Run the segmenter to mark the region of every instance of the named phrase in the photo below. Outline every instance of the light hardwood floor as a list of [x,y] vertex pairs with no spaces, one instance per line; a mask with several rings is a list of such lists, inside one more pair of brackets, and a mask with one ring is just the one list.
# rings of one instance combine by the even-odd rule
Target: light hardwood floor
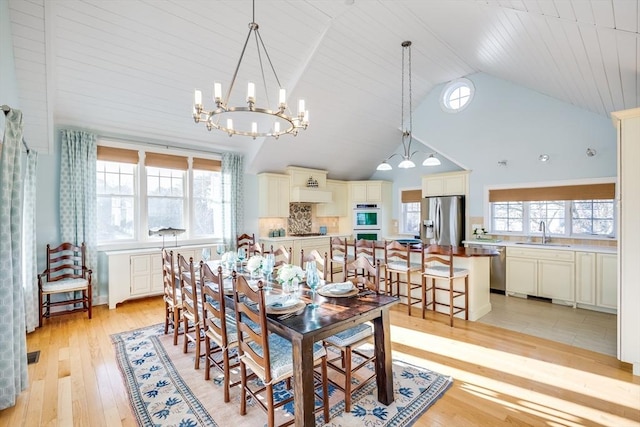
[[[446,316],[429,312],[426,320],[406,314],[406,306],[401,305],[391,312],[394,357],[431,369],[454,378],[453,386],[419,419],[415,426],[572,425],[632,426],[640,424],[640,378],[632,376],[630,367],[611,356],[477,322],[456,321],[455,328],[449,328]],[[39,363],[29,365],[29,388],[21,394],[15,407],[0,411],[0,426],[131,426],[135,425],[110,339],[111,334],[160,322],[164,313],[161,297],[123,303],[116,310],[108,310],[106,306],[95,307],[93,320],[89,320],[81,313],[55,319],[28,336],[28,351],[41,350]],[[233,425],[242,426],[242,417],[238,416]]]

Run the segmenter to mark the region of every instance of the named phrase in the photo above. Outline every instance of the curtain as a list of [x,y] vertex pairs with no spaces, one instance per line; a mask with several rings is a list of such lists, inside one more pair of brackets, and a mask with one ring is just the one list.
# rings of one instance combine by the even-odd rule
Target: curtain
[[37,265],[36,224],[36,182],[37,152],[28,149],[26,157],[26,171],[25,169],[23,192],[24,192],[22,229],[23,235],[22,243],[23,263],[22,268],[26,323],[26,332],[33,332],[39,323],[38,302]]
[[[96,269],[97,265],[97,215],[96,174],[97,148],[96,135],[87,132],[71,130],[62,130],[62,138],[60,168],[60,237],[62,242],[71,242],[78,245],[85,241],[86,247],[86,257],[88,267],[93,270],[93,277],[97,277]],[[97,296],[98,286],[93,286],[93,298]]]
[[244,226],[244,207],[242,195],[244,194],[243,168],[243,156],[231,153],[223,153],[222,158],[221,173],[222,177],[221,181],[222,185],[223,203],[223,237],[224,243],[229,250],[236,250],[236,237],[240,228]]
[[22,282],[21,257],[22,186],[21,157],[23,127],[22,112],[12,109],[7,113],[3,147],[0,157],[0,326],[0,397],[0,410],[14,406],[18,395],[28,386],[24,299]]

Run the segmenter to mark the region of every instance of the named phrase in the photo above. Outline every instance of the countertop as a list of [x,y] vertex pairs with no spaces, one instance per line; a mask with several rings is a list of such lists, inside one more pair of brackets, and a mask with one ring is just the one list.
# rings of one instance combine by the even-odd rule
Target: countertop
[[276,241],[274,242],[291,240],[308,239],[328,238],[337,237],[345,237],[349,234],[339,234],[333,233],[331,234],[320,235],[310,236],[296,236],[288,235],[280,237],[259,237],[259,240],[266,241]]
[[[453,256],[460,257],[474,257],[495,256],[499,255],[498,250],[480,248],[460,247],[453,247]],[[427,248],[427,252],[431,254],[442,255],[449,255],[449,246],[429,245]],[[421,248],[417,248],[418,245],[412,246],[412,252],[416,252],[421,251]],[[414,246],[416,246],[415,250]]]
[[558,242],[552,242],[544,245],[540,244],[521,242],[488,240],[477,239],[473,240],[466,240],[462,242],[463,244],[489,246],[512,247],[518,247],[530,249],[545,249],[571,251],[590,252],[617,254],[617,247],[592,245],[569,244],[565,244]]

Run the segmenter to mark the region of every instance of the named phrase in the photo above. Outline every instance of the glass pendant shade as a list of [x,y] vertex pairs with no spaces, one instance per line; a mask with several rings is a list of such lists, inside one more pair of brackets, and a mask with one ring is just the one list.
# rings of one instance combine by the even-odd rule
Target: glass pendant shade
[[380,171],[387,171],[392,170],[392,168],[390,164],[385,160],[378,165],[376,169]]
[[422,164],[422,165],[427,166],[437,166],[441,165],[441,161],[432,154],[430,154],[424,161]]
[[404,169],[413,168],[415,167],[415,163],[411,160],[410,159],[405,157],[405,159],[399,163],[398,167]]

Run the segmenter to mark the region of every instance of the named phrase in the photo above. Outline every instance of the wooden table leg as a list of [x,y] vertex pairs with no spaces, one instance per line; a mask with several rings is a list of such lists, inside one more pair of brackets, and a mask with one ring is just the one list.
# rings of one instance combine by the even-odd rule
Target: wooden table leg
[[388,309],[383,309],[380,316],[373,320],[374,325],[375,345],[375,357],[376,380],[378,392],[378,401],[384,405],[388,405],[394,401],[392,359],[390,333],[390,322]]
[[[315,425],[314,405],[315,405],[313,364],[313,339],[293,339],[292,344],[294,373],[293,377],[294,399],[295,425],[299,427],[310,426]],[[303,367],[303,369],[296,369],[296,367]]]

